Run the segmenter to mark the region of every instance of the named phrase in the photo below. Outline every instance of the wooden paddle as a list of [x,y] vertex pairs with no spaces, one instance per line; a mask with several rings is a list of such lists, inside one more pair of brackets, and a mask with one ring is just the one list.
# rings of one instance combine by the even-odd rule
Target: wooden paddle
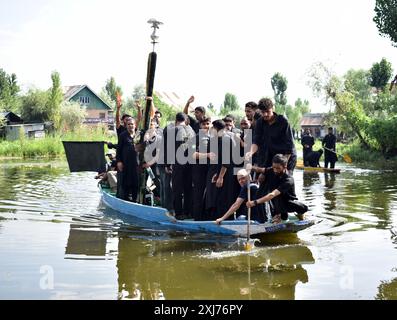
[[343,154],[343,155],[336,152],[328,148],[325,147],[323,148],[334,153],[342,157],[344,161],[348,163],[352,163],[352,161],[351,157],[347,154]]

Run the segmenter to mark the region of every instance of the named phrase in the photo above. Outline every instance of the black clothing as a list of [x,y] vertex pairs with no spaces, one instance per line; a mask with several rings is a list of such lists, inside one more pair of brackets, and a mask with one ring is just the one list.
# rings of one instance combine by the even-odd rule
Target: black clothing
[[307,166],[307,156],[312,152],[312,148],[315,142],[313,136],[312,136],[308,134],[304,134],[301,139],[301,143],[303,147],[303,157],[304,165]]
[[[258,204],[258,205],[251,208],[251,220],[255,220],[261,223],[263,223],[267,221],[267,219],[264,206],[263,204]],[[248,201],[248,190],[247,185],[244,185],[241,189],[238,198],[241,198],[245,200],[239,210],[239,215],[246,215],[248,218],[248,210],[246,206],[246,202]],[[250,200],[253,201],[258,199],[257,195],[258,193],[258,189],[259,189],[258,185],[251,183],[250,186]]]
[[126,131],[127,131],[126,127],[125,127],[122,125],[120,125],[119,128],[116,129],[118,139],[119,139],[121,134]]
[[[196,159],[194,164],[192,164],[192,168],[193,198],[192,208],[193,218],[196,220],[204,220],[205,216],[204,211],[205,211],[204,200],[205,191],[207,175],[209,166],[209,159],[208,158],[204,159]],[[194,144],[193,146],[196,152],[203,153],[207,153],[210,136],[201,132],[199,132],[193,140]]]
[[287,120],[284,116],[275,114],[276,118],[274,123],[270,124],[261,118],[257,121],[253,137],[253,143],[257,145],[259,149],[264,149],[264,162],[259,165],[263,167],[268,167],[272,165],[272,158],[277,154],[291,154],[289,159],[287,168],[291,171],[295,168],[297,156],[296,155],[296,151],[293,139],[292,130]]
[[314,167],[318,167],[320,166],[319,161],[322,155],[322,150],[318,151],[311,151],[306,157],[305,166]]
[[[333,168],[335,167],[335,162],[337,161],[337,157],[336,153],[325,149],[324,152],[324,167],[328,169],[328,165],[330,162],[330,167]],[[336,138],[334,134],[327,134],[324,138],[322,142],[323,147],[330,149],[334,151],[336,150]]]
[[196,134],[198,134],[200,129],[200,124],[198,120],[194,118],[189,115],[188,116],[189,120],[189,124]]
[[[237,180],[233,173],[233,166],[231,163],[233,148],[237,148],[230,135],[225,134],[221,137],[211,137],[207,152],[213,152],[217,155],[215,161],[210,161],[207,177],[206,186],[206,197],[205,201],[206,209],[206,220],[214,220],[222,216],[230,207],[234,202],[237,197],[239,191],[235,188]],[[212,183],[212,179],[215,174],[217,178],[223,166],[227,169],[223,179],[223,185],[220,189],[216,187],[216,182]]]
[[296,212],[302,214],[306,212],[309,208],[304,204],[298,201],[295,192],[294,180],[293,177],[286,173],[283,173],[279,175],[274,172],[272,168],[266,168],[265,176],[264,189],[265,193],[260,195],[261,197],[277,189],[281,194],[269,201],[270,208],[272,217],[280,213],[283,220],[288,220],[288,212]]
[[137,198],[139,185],[138,180],[138,165],[137,154],[135,150],[134,138],[130,136],[129,132],[126,131],[120,134],[116,157],[117,162],[123,162],[123,170],[120,174],[122,177],[121,181],[121,185],[123,190],[123,194],[119,195],[125,200],[131,200],[135,202]]

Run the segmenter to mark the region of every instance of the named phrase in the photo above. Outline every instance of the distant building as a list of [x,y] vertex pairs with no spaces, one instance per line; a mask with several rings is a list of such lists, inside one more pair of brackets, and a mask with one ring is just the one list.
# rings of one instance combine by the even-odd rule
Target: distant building
[[23,123],[22,119],[19,116],[12,112],[0,112],[0,122],[3,121],[4,121],[3,125],[10,125]]
[[23,124],[9,125],[5,126],[5,135],[6,139],[10,141],[17,140],[20,138],[21,134],[23,134],[28,138],[44,138],[45,136],[44,123],[33,123],[31,124]]
[[314,138],[323,138],[328,132],[327,133],[327,128],[325,124],[325,120],[326,114],[324,113],[307,113],[305,114],[304,114],[301,120],[300,125],[302,130],[308,129],[312,132],[311,133]]
[[185,106],[186,102],[187,101],[182,100],[175,92],[155,91],[156,96],[164,103],[165,103],[170,106],[174,107],[177,109],[181,109]]
[[64,101],[75,102],[86,108],[87,115],[84,123],[89,124],[107,123],[110,127],[114,125],[113,109],[103,100],[90,88],[86,85],[78,85],[72,86],[64,87]]

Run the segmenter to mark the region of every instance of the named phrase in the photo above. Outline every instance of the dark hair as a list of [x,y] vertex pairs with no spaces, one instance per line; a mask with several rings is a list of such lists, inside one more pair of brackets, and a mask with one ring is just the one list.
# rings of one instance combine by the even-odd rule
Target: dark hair
[[206,113],[206,111],[204,107],[200,106],[199,106],[195,108],[195,111],[198,111],[204,114]]
[[183,112],[180,112],[176,114],[176,119],[175,117],[176,122],[181,122],[186,121],[187,117],[186,116]]
[[211,122],[211,118],[209,117],[204,116],[199,122],[200,124],[203,123],[207,122]]
[[233,122],[234,120],[235,122],[235,118],[232,114],[228,114],[228,116],[227,114],[225,118],[231,118]]
[[332,130],[333,132],[333,128],[331,127],[329,127],[328,130]]
[[160,114],[160,117],[162,117],[162,113],[158,110],[154,113],[156,114]]
[[266,111],[273,108],[274,106],[272,100],[268,98],[264,98],[260,100],[258,104],[258,108],[263,111]]
[[273,157],[272,162],[272,163],[279,164],[283,166],[284,167],[286,167],[288,162],[287,158],[283,155],[281,154],[277,154]]
[[213,127],[218,131],[219,131],[225,128],[225,122],[222,120],[214,120],[216,121],[212,122]]
[[123,114],[123,117],[122,115],[121,120],[123,120],[128,117],[132,117],[128,114]]
[[228,122],[233,122],[234,120],[232,117],[228,116],[227,116],[222,119],[225,123]]
[[245,105],[245,108],[249,108],[253,110],[259,109],[258,108],[258,104],[256,102],[250,101],[251,102],[247,102]]
[[262,116],[260,112],[255,112],[254,115],[253,119],[254,117],[254,120],[259,120]]

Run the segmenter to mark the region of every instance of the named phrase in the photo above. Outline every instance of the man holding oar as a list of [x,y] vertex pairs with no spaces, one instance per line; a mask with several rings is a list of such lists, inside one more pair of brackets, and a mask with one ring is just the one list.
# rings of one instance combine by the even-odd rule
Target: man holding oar
[[[245,169],[240,169],[237,173],[237,179],[241,187],[240,193],[236,200],[231,206],[225,214],[220,218],[216,219],[215,223],[219,224],[223,221],[229,218],[233,213],[238,211],[240,208],[244,211],[242,214],[246,215],[247,209],[243,204],[250,200],[256,200],[256,197],[258,189],[258,185],[250,182],[250,176],[249,172]],[[266,215],[263,206],[256,206],[251,213],[251,219],[257,221],[261,223],[266,222]],[[247,188],[249,184],[249,189]]]
[[327,168],[329,163],[331,169],[335,168],[335,162],[337,161],[336,146],[336,138],[334,134],[333,133],[333,129],[334,128],[330,127],[328,129],[328,133],[324,138],[322,142],[322,146],[323,146],[325,150],[324,157],[324,167]]

